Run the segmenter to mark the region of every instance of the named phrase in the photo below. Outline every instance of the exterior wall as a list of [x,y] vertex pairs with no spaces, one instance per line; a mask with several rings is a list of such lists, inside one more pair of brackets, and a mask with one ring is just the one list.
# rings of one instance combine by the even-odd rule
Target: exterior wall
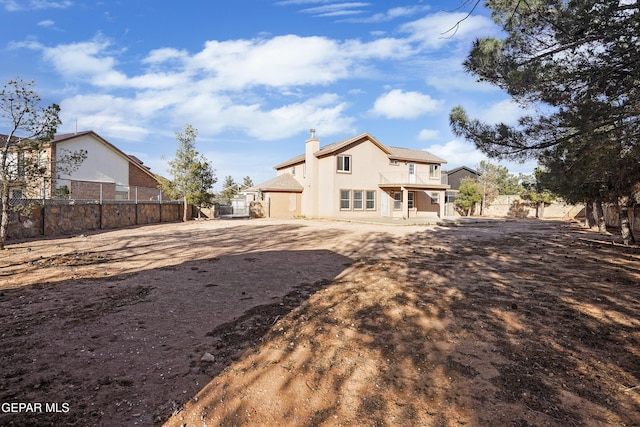
[[[382,190],[379,184],[387,184],[388,188],[407,186],[413,183],[417,186],[442,186],[440,169],[435,177],[431,179],[431,164],[425,163],[398,161],[391,163],[387,153],[374,143],[368,140],[360,140],[344,147],[337,151],[319,158],[312,154],[319,150],[319,140],[312,138],[306,141],[305,162],[277,170],[278,175],[289,173],[303,186],[301,214],[313,218],[360,218],[366,216],[377,217],[384,215],[401,217],[406,216],[407,212],[393,211],[393,193],[388,189]],[[416,190],[416,194],[421,193],[413,211],[415,215],[431,216],[443,212],[439,204],[430,204],[430,193],[423,190]],[[375,209],[366,209],[366,197],[363,197],[363,209],[353,209],[353,191],[375,192]],[[350,172],[337,172],[337,156],[350,156]],[[340,196],[342,190],[349,190],[351,195],[351,209],[341,209]],[[412,164],[414,173],[410,175],[410,163]],[[444,190],[440,197],[444,202]],[[271,210],[276,206],[272,202]],[[388,212],[383,206],[389,206]]]
[[[523,218],[536,216],[536,208],[527,201],[516,195],[500,195],[490,204],[485,209],[485,216],[508,217],[518,217]],[[574,205],[570,205],[561,201],[557,201],[544,207],[544,218],[563,218],[577,215],[581,208]]]
[[36,206],[29,215],[11,213],[7,235],[9,240],[13,239],[30,238],[45,236],[52,236],[73,234],[104,229],[124,228],[128,226],[181,221],[183,205],[178,203],[165,204],[153,203],[116,203],[104,204],[93,203],[89,204],[57,204],[41,206]]
[[450,174],[448,174],[447,179],[452,191],[453,190],[459,190],[461,180],[468,177],[475,179],[479,176],[465,169],[460,170]]
[[[386,154],[377,146],[370,142],[366,141],[354,145],[348,146],[339,152],[319,159],[318,166],[320,179],[318,184],[319,190],[319,204],[318,213],[320,217],[363,217],[363,211],[345,210],[340,210],[340,190],[353,190],[376,191],[376,210],[364,211],[365,215],[374,216],[380,216],[380,199],[382,195],[378,185],[380,181],[380,171],[389,166],[389,160]],[[345,173],[337,172],[337,155],[351,155],[351,172]]]
[[[432,191],[415,191],[415,202],[416,206],[415,213],[416,216],[423,216],[428,217],[439,216],[440,210],[440,203],[434,204],[431,200],[431,195]],[[443,195],[440,195],[439,201],[443,201]]]
[[304,186],[305,182],[305,167],[304,163],[300,163],[286,168],[281,169],[277,171],[276,175],[280,175],[288,173],[292,175],[300,184]]
[[115,199],[116,195],[116,186],[114,183],[104,182],[94,182],[71,180],[69,189],[70,191],[69,198],[77,200],[101,200],[101,190],[102,192],[102,199]]
[[268,215],[272,218],[292,218],[296,216],[302,215],[301,205],[302,197],[302,193],[284,192],[268,192],[264,194],[264,199],[269,203],[269,210]]
[[59,178],[66,179],[72,179],[80,181],[110,182],[120,185],[129,185],[129,161],[125,159],[118,153],[89,134],[68,140],[57,142],[57,152],[59,156],[62,150],[67,150],[71,152],[78,151],[83,149],[87,151],[87,157],[76,171],[74,171],[72,176],[63,174],[59,174]]
[[129,169],[128,186],[134,186],[152,188],[157,188],[159,184],[156,179],[151,176],[140,169],[133,164],[129,162]]

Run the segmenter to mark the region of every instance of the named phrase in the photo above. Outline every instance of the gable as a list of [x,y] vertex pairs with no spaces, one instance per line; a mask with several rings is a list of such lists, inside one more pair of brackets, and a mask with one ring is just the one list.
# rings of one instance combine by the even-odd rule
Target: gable
[[[314,156],[319,159],[329,156],[340,154],[360,144],[367,142],[371,143],[387,156],[389,160],[395,160],[408,162],[425,163],[433,163],[446,164],[447,161],[424,150],[418,150],[399,147],[387,146],[383,144],[374,137],[368,133],[363,133],[353,137],[324,146],[314,153]],[[305,163],[305,154],[301,154],[274,166],[274,169],[279,170],[292,166]]]
[[[74,179],[92,180],[115,182],[121,185],[125,185],[155,187],[158,183],[154,174],[138,159],[134,156],[129,156],[93,131],[83,131],[81,132],[55,135],[52,142],[57,148],[72,151],[84,149],[88,151],[88,157],[73,174]],[[104,165],[99,156],[104,156]],[[69,178],[67,175],[61,178]],[[94,178],[88,179],[89,175]]]

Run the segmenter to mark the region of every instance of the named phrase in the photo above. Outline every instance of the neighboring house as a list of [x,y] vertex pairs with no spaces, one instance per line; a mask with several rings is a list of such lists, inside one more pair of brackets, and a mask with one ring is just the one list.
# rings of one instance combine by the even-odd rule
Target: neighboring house
[[447,184],[451,187],[446,193],[446,203],[454,203],[459,191],[461,181],[465,178],[471,178],[475,180],[481,175],[473,169],[466,166],[462,166],[448,171],[443,171],[442,180],[442,184]]
[[311,138],[307,140],[305,153],[276,165],[277,177],[255,186],[269,203],[270,217],[289,217],[301,215],[311,218],[348,218],[389,217],[398,218],[443,216],[445,191],[450,187],[441,183],[441,166],[446,161],[425,151],[386,146],[369,134],[365,133],[322,147],[313,130]]
[[[159,183],[155,175],[138,158],[126,154],[91,130],[74,133],[56,135],[53,140],[45,145],[39,154],[41,163],[48,168],[48,178],[35,186],[32,182],[31,189],[22,197],[33,198],[69,198],[79,200],[157,200],[162,197],[159,188]],[[85,160],[70,174],[66,174],[56,167],[56,159],[64,152],[72,153],[84,149],[87,154]]]

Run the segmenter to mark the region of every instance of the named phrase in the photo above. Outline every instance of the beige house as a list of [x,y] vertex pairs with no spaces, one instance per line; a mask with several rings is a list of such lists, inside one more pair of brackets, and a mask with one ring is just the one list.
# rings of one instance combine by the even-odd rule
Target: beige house
[[446,161],[425,151],[386,146],[369,134],[365,133],[322,147],[312,129],[311,138],[307,140],[305,153],[276,165],[277,177],[256,186],[269,206],[269,216],[285,218],[301,215],[310,218],[345,218],[388,217],[393,218],[444,217],[445,190],[450,186],[441,183],[441,167]]

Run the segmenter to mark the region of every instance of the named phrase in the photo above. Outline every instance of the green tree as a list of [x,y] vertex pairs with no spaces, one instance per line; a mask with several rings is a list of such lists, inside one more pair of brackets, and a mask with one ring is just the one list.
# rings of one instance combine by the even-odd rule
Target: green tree
[[537,168],[533,175],[526,175],[522,177],[523,194],[521,194],[522,198],[531,202],[536,207],[536,218],[544,218],[544,208],[555,200],[556,196],[550,191],[544,187],[539,177],[544,172]]
[[499,175],[497,166],[485,161],[482,161],[475,167],[479,175],[476,180],[477,181],[481,196],[481,204],[480,215],[485,215],[486,207],[494,201],[499,194],[499,185],[498,183]]
[[459,193],[455,201],[456,207],[460,209],[465,215],[470,216],[475,205],[482,200],[480,185],[472,177],[466,177],[461,180],[459,188]]
[[[605,183],[607,198],[619,200],[624,242],[633,242],[631,230],[627,229],[625,213],[637,182],[640,138],[640,84],[640,40],[636,35],[640,30],[640,11],[636,2],[591,0],[564,1],[556,0],[533,0],[514,2],[503,0],[487,0],[486,5],[491,9],[494,21],[504,29],[505,38],[484,38],[476,41],[464,65],[468,72],[505,90],[517,103],[536,107],[537,113],[520,118],[517,127],[501,123],[492,125],[469,119],[462,107],[454,108],[449,117],[455,134],[468,138],[491,157],[519,159],[544,155],[548,162],[553,154],[559,157],[555,161],[565,162],[565,156],[577,159],[565,171],[576,185],[590,187],[598,182]],[[626,166],[602,173],[603,167],[590,168],[595,159],[604,159],[607,166],[617,162]],[[590,144],[586,151],[581,148],[585,140]],[[591,181],[577,184],[580,177]],[[610,144],[614,139],[616,150],[611,150]]]
[[224,181],[222,190],[220,194],[220,197],[228,202],[238,193],[238,185],[235,181],[232,176],[226,176]]
[[249,176],[245,176],[243,179],[243,182],[241,187],[242,189],[246,189],[252,187],[254,184],[252,180]]
[[4,248],[8,230],[10,210],[21,208],[18,206],[10,207],[10,193],[15,190],[22,190],[24,195],[33,192],[32,188],[52,179],[52,170],[71,172],[76,169],[86,157],[86,151],[59,153],[56,159],[51,159],[51,163],[42,159],[41,152],[52,140],[60,122],[59,115],[60,108],[56,103],[44,108],[40,106],[41,99],[33,89],[34,82],[25,82],[19,78],[7,82],[0,92],[0,112],[3,124],[8,126],[7,135],[0,135],[0,203],[1,207],[0,224],[0,249]]
[[[192,195],[190,200],[193,205],[201,208],[204,207],[210,207],[214,204],[215,195],[211,190],[214,185],[217,181],[214,170],[209,162],[203,159],[200,160],[194,169],[194,180],[199,183],[199,187]],[[198,210],[198,217],[200,217],[200,210]]]
[[172,198],[179,198],[184,200],[183,222],[188,220],[188,204],[198,205],[208,198],[207,194],[217,180],[214,170],[209,162],[195,150],[195,143],[197,136],[197,129],[188,123],[181,132],[176,132],[176,138],[178,142],[178,147],[174,159],[168,161],[169,167],[169,171],[172,177],[171,181],[165,179],[161,181],[161,185],[164,191],[168,193]]

